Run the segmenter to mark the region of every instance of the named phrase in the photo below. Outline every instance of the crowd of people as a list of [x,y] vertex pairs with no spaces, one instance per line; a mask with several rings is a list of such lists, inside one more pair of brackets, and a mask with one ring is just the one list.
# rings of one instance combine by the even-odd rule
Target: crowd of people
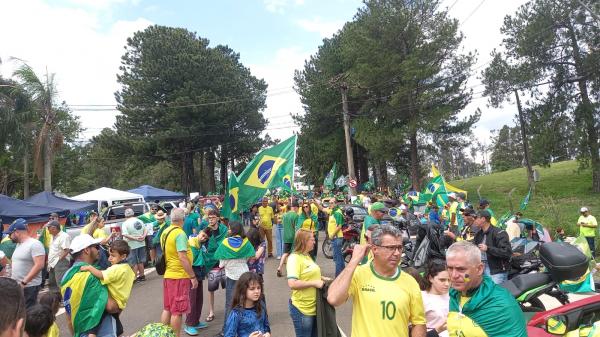
[[[220,217],[218,204],[210,201],[184,204],[167,214],[156,205],[151,207],[148,213],[135,217],[132,209],[126,209],[120,235],[104,231],[104,218],[93,212],[79,235],[71,239],[54,215],[43,229],[50,239],[41,241],[30,236],[26,220],[17,219],[4,234],[17,245],[11,255],[11,279],[0,278],[0,307],[16,308],[0,314],[0,337],[25,330],[29,336],[59,336],[54,318],[59,306],[64,306],[72,336],[120,336],[124,330],[119,317],[126,308],[134,283],[146,281],[144,265],[154,266],[163,279],[163,309],[160,319],[162,325],[151,325],[142,331],[165,331],[169,335],[197,335],[215,319],[215,292],[224,289],[225,311],[220,336],[271,337],[264,280],[265,272],[285,276],[290,289],[288,306],[290,319],[297,337],[316,337],[319,325],[330,324],[336,329],[335,319],[322,313],[324,306],[330,312],[350,299],[352,303],[352,336],[526,336],[525,323],[519,306],[509,293],[498,285],[507,279],[511,252],[509,234],[493,224],[497,221],[486,200],[480,201],[478,210],[469,207],[463,195],[449,194],[449,204],[440,209],[431,203],[422,214],[413,214],[401,199],[398,208],[403,218],[410,223],[415,220],[418,228],[417,247],[426,237],[429,242],[424,269],[400,268],[406,238],[398,227],[387,221],[388,205],[364,194],[357,200],[369,211],[361,226],[360,243],[353,247],[350,261],[346,263],[342,255],[343,231],[353,219],[339,206],[351,201],[344,198],[329,198],[327,204],[316,198],[264,198],[236,221]],[[330,278],[323,276],[317,256],[320,228],[324,230],[332,245],[335,274]],[[597,222],[585,206],[577,223],[593,248]],[[47,271],[48,292],[39,297],[43,271]],[[270,258],[278,259],[276,270],[265,271],[265,261]],[[209,297],[209,313],[202,317],[205,290]],[[0,254],[0,262],[7,258]]]

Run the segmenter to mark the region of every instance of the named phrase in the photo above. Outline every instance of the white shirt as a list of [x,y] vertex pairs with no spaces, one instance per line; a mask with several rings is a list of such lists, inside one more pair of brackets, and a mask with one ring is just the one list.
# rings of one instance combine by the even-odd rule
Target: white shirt
[[[48,269],[54,268],[59,261],[60,260],[60,256],[65,249],[69,249],[70,244],[71,240],[70,236],[66,233],[62,231],[58,231],[60,232],[55,236],[53,238],[49,246],[48,257]],[[69,255],[67,255],[65,259],[69,259]]]
[[248,259],[244,258],[245,259],[236,259],[220,260],[220,267],[225,267],[225,275],[229,278],[237,281],[243,273],[248,272],[249,270],[247,262]]
[[449,294],[447,293],[443,295],[437,295],[431,294],[426,291],[422,291],[422,297],[425,311],[425,315],[427,323],[426,325],[428,330],[435,329],[435,327],[446,321],[448,316],[449,310]]

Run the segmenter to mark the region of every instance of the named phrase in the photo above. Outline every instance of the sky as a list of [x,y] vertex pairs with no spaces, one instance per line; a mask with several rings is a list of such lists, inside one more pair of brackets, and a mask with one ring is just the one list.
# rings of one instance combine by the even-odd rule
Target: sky
[[[99,133],[102,128],[113,126],[118,111],[107,107],[115,104],[114,94],[119,88],[116,78],[127,37],[153,24],[182,27],[210,40],[211,46],[225,44],[240,54],[241,60],[251,71],[254,76],[265,79],[269,86],[265,116],[270,121],[266,131],[272,138],[285,139],[299,129],[289,117],[290,113],[304,113],[298,96],[293,89],[293,75],[295,70],[302,68],[306,59],[315,54],[323,38],[331,37],[348,21],[352,19],[362,2],[357,0],[221,0],[217,1],[181,0],[162,1],[150,0],[4,0],[0,14],[0,74],[8,78],[22,60],[32,66],[38,74],[54,73],[60,101],[65,101],[79,117],[84,131],[80,138],[84,141]],[[463,45],[464,51],[477,51],[478,59],[474,68],[478,74],[484,69],[494,48],[499,48],[502,38],[500,30],[505,15],[513,14],[526,0],[445,0],[442,6],[450,8],[450,15],[458,19],[465,38]],[[506,124],[513,124],[516,108],[510,103],[499,109],[488,108],[486,98],[481,98],[482,85],[477,76],[473,76],[467,85],[475,91],[474,100],[460,114],[467,115],[479,108],[484,112],[473,133],[482,141],[489,143],[490,132]]]

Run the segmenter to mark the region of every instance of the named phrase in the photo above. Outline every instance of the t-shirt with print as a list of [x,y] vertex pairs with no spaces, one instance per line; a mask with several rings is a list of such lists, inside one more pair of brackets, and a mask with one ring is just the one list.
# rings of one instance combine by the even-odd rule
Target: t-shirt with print
[[420,287],[413,277],[398,268],[396,275],[392,277],[386,277],[376,274],[372,262],[359,266],[355,269],[348,292],[353,303],[352,318],[352,337],[388,336],[409,337],[408,325],[425,325],[426,323]]
[[[448,316],[447,322],[448,332],[451,337],[457,336],[480,337],[488,337],[488,334],[477,324],[469,317],[458,312],[450,312]],[[460,306],[462,307],[466,304],[470,297],[461,296],[460,301]]]
[[[295,253],[290,254],[287,261],[286,270],[288,279],[295,279],[303,281],[315,281],[321,279],[321,272],[320,268],[309,255],[293,252]],[[317,290],[313,287],[296,290],[292,290],[291,302],[301,312],[305,315],[310,316],[316,316],[316,302]]]
[[165,245],[162,248],[165,255],[166,269],[164,276],[165,279],[189,279],[191,276],[184,270],[179,257],[178,252],[182,252],[185,251],[191,266],[193,259],[193,255],[188,243],[188,239],[184,231],[179,227],[172,225],[164,230],[161,236],[161,246],[166,237]]
[[[140,220],[136,218],[130,218],[122,223],[122,231],[123,235],[136,236],[142,236],[144,233],[146,227],[144,223]],[[145,240],[140,241],[124,238],[124,240],[128,242],[129,246],[132,250],[138,248],[145,247]]]
[[103,277],[101,283],[107,286],[109,296],[114,299],[120,309],[124,309],[130,296],[131,291],[135,278],[135,274],[130,266],[126,263],[119,263],[111,266],[107,269],[102,271]]
[[[41,256],[45,256],[45,250],[43,244],[38,240],[29,237],[25,242],[17,244],[11,260],[12,274],[12,278],[18,282],[21,283],[34,266],[34,257]],[[42,281],[41,269],[33,279],[32,278],[26,286],[40,286]]]

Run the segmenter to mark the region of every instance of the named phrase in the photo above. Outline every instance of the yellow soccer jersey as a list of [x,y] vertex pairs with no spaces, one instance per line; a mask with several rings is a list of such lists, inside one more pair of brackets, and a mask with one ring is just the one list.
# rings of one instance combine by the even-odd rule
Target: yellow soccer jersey
[[110,296],[114,299],[120,309],[124,309],[129,298],[135,278],[135,274],[129,265],[125,263],[118,263],[120,264],[113,265],[107,269],[102,271],[103,277],[102,284],[106,285]]
[[[449,337],[488,337],[488,336],[481,327],[468,317],[458,312],[449,312],[447,323],[448,333],[449,331]],[[469,297],[461,297],[460,306],[463,307],[466,302],[471,298]]]
[[426,323],[422,298],[419,286],[413,277],[398,268],[398,275],[388,278],[375,273],[372,262],[357,267],[354,273],[349,290],[349,295],[353,302],[352,337],[392,336],[403,337],[409,337],[409,324],[418,325],[425,325]]

